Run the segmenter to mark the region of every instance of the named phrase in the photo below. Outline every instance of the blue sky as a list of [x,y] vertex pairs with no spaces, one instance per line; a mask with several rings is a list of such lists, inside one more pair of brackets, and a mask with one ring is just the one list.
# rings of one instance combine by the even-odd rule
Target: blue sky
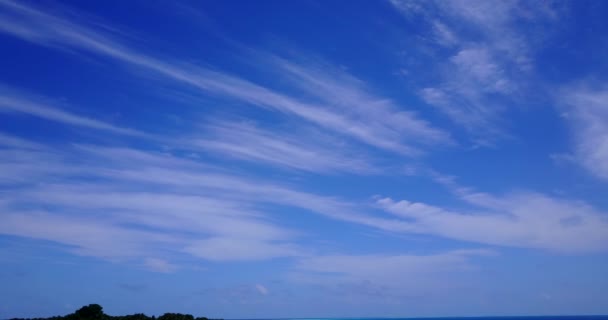
[[0,1],[0,318],[65,314],[87,303],[101,303],[109,314],[181,312],[224,318],[287,317],[444,316],[608,313],[608,39],[607,2],[601,1],[192,1]]

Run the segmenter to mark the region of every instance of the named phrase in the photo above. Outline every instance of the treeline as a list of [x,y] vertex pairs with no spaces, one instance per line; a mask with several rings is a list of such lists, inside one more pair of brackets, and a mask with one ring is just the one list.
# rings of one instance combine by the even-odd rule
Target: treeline
[[[151,317],[141,313],[137,314],[121,316],[111,316],[104,313],[102,307],[97,304],[91,304],[81,308],[73,313],[63,316],[57,316],[46,318],[34,318],[30,319],[16,318],[10,320],[211,320],[205,317],[195,317],[189,314],[171,313],[166,313],[158,317],[153,316]],[[220,319],[210,319],[213,320],[222,320]]]

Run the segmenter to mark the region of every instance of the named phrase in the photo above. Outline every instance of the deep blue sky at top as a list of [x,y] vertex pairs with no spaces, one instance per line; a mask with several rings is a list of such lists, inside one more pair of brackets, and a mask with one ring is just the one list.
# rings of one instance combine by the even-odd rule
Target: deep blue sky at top
[[183,312],[225,318],[292,317],[445,316],[608,313],[608,191],[608,24],[605,20],[608,4],[601,1],[296,1],[74,1],[18,2],[0,0],[0,283],[0,318],[64,314],[86,303],[101,303],[109,314]]

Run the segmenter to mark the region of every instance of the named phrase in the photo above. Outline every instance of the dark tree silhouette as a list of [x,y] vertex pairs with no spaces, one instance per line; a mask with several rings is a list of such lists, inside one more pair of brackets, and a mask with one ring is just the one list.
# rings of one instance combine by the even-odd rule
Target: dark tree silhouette
[[91,304],[87,306],[84,306],[75,312],[77,319],[98,320],[100,320],[104,318],[103,308],[100,305],[96,304]]
[[[198,317],[196,318],[189,314],[171,313],[166,313],[157,318],[153,316],[149,317],[142,313],[122,316],[110,316],[105,314],[102,307],[97,304],[89,304],[88,306],[84,306],[73,313],[63,316],[56,316],[48,318],[37,318],[29,319],[15,318],[10,320],[211,320],[205,317]],[[213,320],[222,320],[220,319],[210,319]]]

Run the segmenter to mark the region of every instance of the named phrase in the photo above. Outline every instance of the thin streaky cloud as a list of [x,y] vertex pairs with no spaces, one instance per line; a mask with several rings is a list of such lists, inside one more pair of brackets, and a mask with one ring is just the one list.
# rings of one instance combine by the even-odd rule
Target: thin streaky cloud
[[[201,148],[216,154],[288,168],[312,172],[325,173],[335,173],[376,174],[381,171],[372,165],[369,160],[361,157],[357,151],[338,141],[332,137],[316,133],[310,129],[310,134],[303,135],[311,139],[306,139],[299,135],[295,135],[280,129],[270,130],[260,128],[246,122],[216,122],[205,125],[203,137],[199,138],[193,138],[190,144],[196,148]],[[290,131],[295,130],[291,126]]]
[[414,232],[425,233],[464,241],[505,246],[545,249],[549,251],[569,253],[580,252],[601,252],[608,249],[608,222],[605,218],[606,213],[596,210],[588,205],[575,201],[567,201],[529,192],[499,197],[484,193],[475,193],[463,195],[462,200],[474,205],[468,210],[456,210],[414,201],[402,200],[396,201],[389,198],[379,199],[378,204],[386,210],[411,222]]
[[23,95],[23,93],[5,88],[0,88],[0,112],[17,113],[21,113],[40,118],[80,127],[101,130],[118,134],[142,137],[151,137],[145,133],[133,129],[120,127],[84,116],[74,114],[52,106],[45,102],[33,100]]
[[447,175],[429,168],[416,168],[414,174],[428,177],[445,188],[459,201],[469,206],[465,209],[458,209],[410,200],[394,200],[390,198],[380,198],[376,201],[379,207],[408,221],[412,232],[426,233],[459,240],[495,245],[543,249],[552,252],[568,253],[581,252],[602,252],[608,250],[608,221],[606,217],[608,213],[577,199],[564,199],[546,194],[527,190],[512,192],[500,195],[476,190],[472,187],[459,184],[456,176]]
[[[2,203],[1,212],[12,219],[0,231],[4,234],[24,236],[53,241],[71,246],[80,254],[109,258],[143,258],[156,253],[147,249],[140,255],[136,248],[162,247],[174,252],[185,252],[213,260],[253,260],[304,254],[302,249],[288,242],[295,234],[268,221],[257,206],[270,204],[301,209],[328,218],[390,231],[399,231],[399,224],[393,220],[375,217],[361,212],[353,204],[328,197],[300,191],[284,185],[214,172],[208,167],[198,165],[193,161],[141,150],[130,150],[88,146],[71,149],[54,149],[51,155],[48,151],[17,153],[7,158],[0,157],[1,165],[13,166],[18,161],[20,170],[11,169],[6,171],[6,181],[18,181],[23,188],[15,188],[11,198]],[[90,242],[78,242],[82,234],[64,232],[71,227],[99,235]],[[142,233],[130,233],[132,226],[150,228],[150,239],[159,239],[163,243],[151,244]],[[77,212],[89,212],[87,217],[66,223],[71,216],[78,216]],[[130,241],[137,247],[120,249],[120,241]],[[94,178],[98,181],[95,185],[83,184],[82,177]],[[244,246],[257,244],[258,251],[247,251]],[[38,212],[23,209],[24,203],[29,208],[38,208]],[[50,207],[62,210],[58,212],[42,210]],[[44,226],[48,231],[41,233],[36,232]],[[36,221],[45,222],[41,226]],[[46,222],[55,219],[54,223]]]
[[[59,17],[43,13],[33,8],[6,0],[0,3],[13,12],[17,17],[6,17],[8,22],[0,25],[0,30],[25,40],[43,45],[54,44],[87,51],[116,59],[123,62],[156,72],[170,79],[190,85],[204,91],[240,100],[258,106],[297,116],[329,130],[343,134],[365,143],[379,148],[410,155],[420,153],[417,149],[376,133],[376,127],[368,127],[364,122],[356,121],[324,106],[304,102],[248,81],[227,74],[190,65],[171,64],[138,52],[105,35],[98,33],[87,27],[73,23]],[[446,135],[439,130],[431,128],[427,123],[416,119],[406,113],[396,113],[378,120],[390,120],[390,116],[396,116],[410,123],[408,132],[415,132],[419,136],[430,140],[445,139]]]
[[0,146],[16,148],[28,150],[40,150],[47,149],[45,145],[28,140],[12,135],[0,132]]
[[571,127],[572,135],[574,139],[573,153],[575,163],[579,165],[593,175],[604,180],[608,180],[608,87],[605,83],[597,84],[584,83],[582,84],[570,85],[557,91],[555,98],[558,108],[567,124]]
[[[189,248],[198,248],[195,252],[197,257],[219,260],[246,260],[267,259],[286,254],[295,254],[297,246],[288,244],[295,235],[292,231],[269,221],[264,213],[257,208],[255,198],[245,199],[234,196],[213,184],[207,186],[206,191],[166,186],[160,189],[147,180],[125,184],[120,175],[140,167],[169,166],[172,170],[201,179],[207,179],[200,167],[181,164],[165,156],[149,156],[146,162],[136,153],[117,152],[122,161],[108,162],[98,154],[78,149],[55,148],[52,152],[64,154],[59,158],[49,155],[49,151],[25,154],[22,158],[18,152],[7,158],[0,157],[0,167],[18,160],[22,169],[6,171],[7,181],[18,180],[10,175],[29,178],[18,182],[21,186],[13,184],[11,197],[0,202],[0,213],[4,218],[0,233],[56,242],[67,246],[69,251],[77,254],[113,260],[126,261],[164,255],[171,257],[182,254]],[[245,250],[250,243],[256,243],[263,248],[276,250],[277,255],[270,256],[261,251],[255,252]],[[231,243],[231,251],[219,249],[223,254],[220,258],[211,247]],[[99,179],[95,184],[82,182],[85,177]],[[107,171],[117,172],[118,176],[110,180]],[[143,264],[163,272],[162,263],[156,269],[151,265]],[[229,239],[229,242],[218,242],[211,239]],[[128,160],[124,154],[130,154],[132,158]],[[244,252],[248,252],[247,256],[240,256]],[[174,268],[166,268],[167,273]],[[238,250],[237,245],[245,246]],[[289,252],[282,249],[292,248]]]
[[510,104],[526,104],[520,99],[524,92],[534,90],[534,55],[543,45],[542,39],[549,37],[545,24],[556,25],[555,12],[551,10],[551,4],[530,6],[524,1],[462,1],[458,0],[440,1],[423,1],[419,2],[392,0],[391,4],[407,19],[422,19],[421,27],[427,29],[432,36],[430,40],[435,46],[434,53],[444,61],[436,64],[431,70],[434,80],[420,84],[420,97],[429,105],[434,107],[468,132],[475,144],[479,146],[494,146],[496,141],[512,137],[506,128],[505,117]]
[[[448,132],[435,128],[412,112],[395,104],[392,100],[374,94],[366,83],[342,70],[332,66],[326,62],[318,60],[306,60],[300,63],[293,62],[281,57],[271,55],[267,59],[281,71],[292,81],[295,86],[326,104],[336,108],[353,119],[358,119],[387,144],[387,148],[396,147],[400,144],[432,144],[439,144],[448,145],[454,142]],[[391,147],[391,143],[397,145]]]

